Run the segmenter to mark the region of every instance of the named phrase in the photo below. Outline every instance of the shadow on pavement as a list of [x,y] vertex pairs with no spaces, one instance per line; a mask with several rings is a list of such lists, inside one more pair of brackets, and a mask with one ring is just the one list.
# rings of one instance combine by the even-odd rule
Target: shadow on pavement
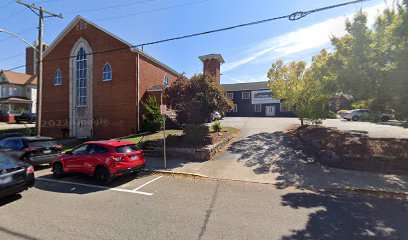
[[405,191],[408,186],[408,182],[396,175],[382,176],[372,174],[360,171],[353,171],[324,167],[317,163],[306,163],[314,160],[299,148],[294,137],[281,131],[269,133],[265,132],[252,135],[242,140],[232,143],[227,149],[230,153],[238,155],[238,161],[243,162],[245,166],[252,169],[255,174],[275,174],[276,186],[280,189],[286,188],[290,186],[318,188],[335,188],[347,186],[362,186],[369,189],[382,188],[394,188]]
[[296,209],[305,208],[318,208],[315,212],[310,214],[309,219],[305,228],[301,230],[293,230],[291,234],[283,237],[284,240],[309,239],[404,239],[408,234],[406,223],[408,211],[408,206],[406,202],[397,200],[363,197],[351,197],[347,195],[332,194],[327,192],[319,193],[290,193],[282,196],[282,205]]
[[16,201],[22,198],[21,194],[13,194],[15,195],[8,196],[0,199],[0,207],[1,207],[8,204]]
[[[12,236],[19,239],[34,240],[38,239],[37,238],[30,236],[24,233],[13,231],[5,228],[1,226],[0,227],[0,232],[2,232]],[[22,231],[24,231],[23,228]]]
[[85,175],[68,175],[65,177],[60,179],[56,179],[50,174],[46,175],[36,178],[36,182],[34,187],[41,190],[60,193],[81,194],[86,194],[103,191],[109,190],[111,188],[119,188],[123,185],[128,183],[136,179],[141,179],[147,177],[152,174],[148,172],[142,172],[138,174],[131,174],[119,177],[113,179],[112,183],[106,186],[100,185],[93,177]]

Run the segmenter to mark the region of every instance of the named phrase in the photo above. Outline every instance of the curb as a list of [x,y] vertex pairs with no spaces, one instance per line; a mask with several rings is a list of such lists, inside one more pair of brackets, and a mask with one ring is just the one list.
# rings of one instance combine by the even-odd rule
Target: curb
[[[288,186],[293,187],[297,189],[301,189],[319,192],[326,191],[362,194],[379,197],[384,197],[397,199],[404,200],[408,200],[408,193],[387,191],[382,190],[378,190],[359,188],[346,187],[342,188],[321,188],[307,187],[299,185]],[[159,173],[169,175],[176,175],[190,177],[205,179],[224,181],[238,182],[245,183],[261,184],[268,185],[275,185],[277,184],[271,183],[252,181],[241,180],[235,179],[228,179],[212,177],[200,174],[173,171],[165,170],[143,169],[142,171],[148,172]]]
[[191,173],[181,172],[165,170],[161,170],[147,169],[143,169],[141,170],[145,172],[160,173],[168,175],[174,175],[187,176],[196,178],[200,178],[211,179],[211,178],[205,175]]

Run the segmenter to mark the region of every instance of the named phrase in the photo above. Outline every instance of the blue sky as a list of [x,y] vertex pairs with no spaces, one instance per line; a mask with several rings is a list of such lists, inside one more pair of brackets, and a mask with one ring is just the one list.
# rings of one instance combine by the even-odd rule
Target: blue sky
[[[33,0],[28,3],[37,3],[48,10],[64,14],[64,19],[50,18],[45,21],[44,41],[50,44],[56,37],[76,15],[80,15],[97,24],[130,43],[136,44],[239,24],[288,14],[297,11],[302,11],[344,2],[348,0],[191,0],[117,0],[113,1],[95,0]],[[386,4],[383,0],[372,0],[366,2],[313,14],[294,22],[281,20],[224,32],[145,47],[146,52],[180,72],[184,72],[189,76],[202,71],[202,64],[197,56],[213,53],[221,53],[226,62],[221,68],[222,74],[221,83],[232,83],[267,80],[266,73],[273,62],[280,58],[285,61],[300,60],[310,61],[311,57],[321,49],[329,47],[330,35],[344,36],[344,21],[360,8],[368,12],[371,21]],[[13,0],[0,0],[0,27],[13,32],[32,42],[36,41],[38,19],[31,11],[18,4]],[[25,64],[25,45],[17,39],[0,32],[0,69],[6,69]],[[24,68],[16,70],[23,72]]]

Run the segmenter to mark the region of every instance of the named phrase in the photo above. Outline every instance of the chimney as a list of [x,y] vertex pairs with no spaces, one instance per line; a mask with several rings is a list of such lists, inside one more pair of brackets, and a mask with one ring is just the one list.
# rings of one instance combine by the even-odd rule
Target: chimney
[[[27,46],[25,56],[26,54],[26,68],[25,70],[26,74],[31,75],[36,75],[37,69],[37,56],[38,56],[37,52],[34,48],[30,47],[28,47]],[[44,44],[43,45],[43,51],[45,51],[48,47],[48,45]],[[38,46],[38,42],[34,42],[33,46]]]
[[221,54],[208,54],[210,55],[200,56],[199,58],[203,63],[203,74],[208,75],[213,77],[216,84],[220,85],[220,68],[221,64],[225,63],[224,59],[222,58]]

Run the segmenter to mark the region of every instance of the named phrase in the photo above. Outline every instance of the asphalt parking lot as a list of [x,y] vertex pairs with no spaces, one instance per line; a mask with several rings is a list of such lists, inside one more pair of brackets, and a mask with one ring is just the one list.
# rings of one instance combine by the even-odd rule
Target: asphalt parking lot
[[[399,126],[393,126],[386,123],[375,123],[358,121],[358,122],[349,121],[342,119],[327,119],[323,121],[322,125],[328,127],[335,128],[339,130],[363,135],[374,138],[408,138],[408,128],[404,128]],[[221,122],[222,125],[235,127],[241,129],[241,137],[245,137],[262,132],[268,132],[285,131],[290,126],[294,124],[300,125],[300,120],[296,118],[285,118],[247,117],[226,117]]]
[[273,184],[261,184],[167,176],[154,174],[142,174],[138,177],[130,176],[116,179],[112,186],[104,187],[94,184],[93,179],[85,176],[72,176],[62,179],[53,179],[48,168],[36,170],[37,180],[35,187],[15,196],[0,200],[0,239],[306,239],[401,239],[408,234],[405,224],[407,217],[407,203],[403,201],[365,196],[333,193],[304,191],[291,188],[278,189]]

